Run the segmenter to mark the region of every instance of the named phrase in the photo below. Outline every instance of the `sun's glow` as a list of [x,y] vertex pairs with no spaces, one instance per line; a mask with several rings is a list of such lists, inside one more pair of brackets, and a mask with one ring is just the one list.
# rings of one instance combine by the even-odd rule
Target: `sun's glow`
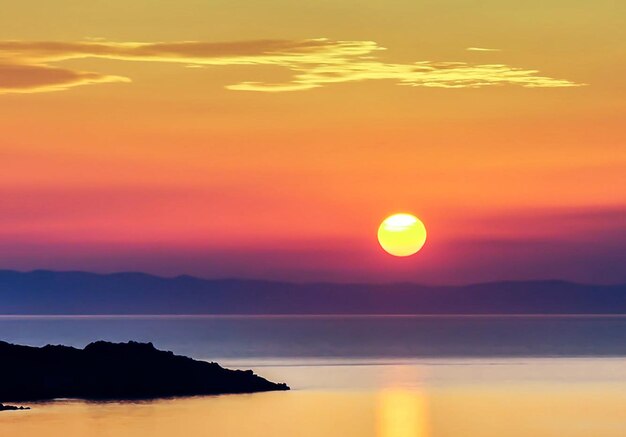
[[378,240],[382,248],[391,255],[402,257],[413,255],[419,251],[425,243],[427,234],[424,224],[416,217],[410,214],[404,213],[399,213],[387,217],[381,224],[378,230]]

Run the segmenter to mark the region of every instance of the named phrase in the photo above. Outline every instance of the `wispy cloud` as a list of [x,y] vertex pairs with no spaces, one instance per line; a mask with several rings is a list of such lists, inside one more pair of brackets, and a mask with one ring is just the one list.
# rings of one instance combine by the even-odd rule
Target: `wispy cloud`
[[496,48],[491,48],[473,47],[469,47],[465,49],[468,51],[488,52],[499,52],[503,50]]
[[[402,85],[417,87],[470,88],[498,85],[517,85],[527,87],[571,87],[583,85],[572,81],[540,75],[537,70],[512,67],[504,64],[470,64],[462,62],[443,62],[421,61],[410,63],[387,63],[377,59],[375,54],[385,49],[372,41],[334,41],[326,39],[302,40],[264,40],[216,43],[189,41],[165,43],[117,42],[89,40],[77,42],[23,41],[0,41],[0,93],[28,93],[63,90],[82,85],[98,83],[131,82],[128,77],[62,68],[55,64],[69,60],[94,58],[141,62],[177,63],[189,67],[254,65],[272,65],[286,68],[294,74],[288,82],[273,83],[249,81],[226,86],[232,90],[278,92],[302,90],[320,87],[336,83],[372,80],[390,80]],[[468,50],[495,50],[491,49],[469,48]]]
[[47,65],[4,63],[0,62],[0,94],[7,93],[31,93],[64,90],[75,86],[99,83],[126,82],[131,82],[127,77],[106,75],[98,73],[59,68]]

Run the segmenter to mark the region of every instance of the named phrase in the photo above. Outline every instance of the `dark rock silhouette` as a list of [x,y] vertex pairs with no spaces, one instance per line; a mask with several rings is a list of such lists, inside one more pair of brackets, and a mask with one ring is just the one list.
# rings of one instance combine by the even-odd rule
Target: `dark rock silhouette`
[[29,407],[6,405],[0,403],[0,411],[8,411],[23,410],[27,410],[31,409]]
[[157,350],[151,343],[112,343],[100,341],[87,345],[83,350],[70,347],[49,345],[41,348],[15,345],[0,341],[0,401],[21,401],[63,398],[104,399],[142,399],[179,396],[258,392],[290,389],[287,385],[274,383],[256,375],[250,370],[245,371],[224,369],[216,363],[197,361],[187,357],[175,355],[171,352]]

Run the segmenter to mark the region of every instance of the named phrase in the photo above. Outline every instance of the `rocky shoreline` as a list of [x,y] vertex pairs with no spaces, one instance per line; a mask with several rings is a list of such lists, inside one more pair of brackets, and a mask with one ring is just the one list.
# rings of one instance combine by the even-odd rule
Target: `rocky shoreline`
[[0,411],[7,411],[26,410],[30,410],[30,407],[19,406],[7,405],[0,403]]
[[44,400],[59,398],[104,399],[145,399],[180,396],[246,393],[289,390],[286,384],[272,382],[254,374],[251,370],[228,370],[213,362],[200,361],[157,349],[150,343],[112,343],[101,341],[87,345],[84,349],[62,346],[31,347],[0,342],[0,402],[18,402]]

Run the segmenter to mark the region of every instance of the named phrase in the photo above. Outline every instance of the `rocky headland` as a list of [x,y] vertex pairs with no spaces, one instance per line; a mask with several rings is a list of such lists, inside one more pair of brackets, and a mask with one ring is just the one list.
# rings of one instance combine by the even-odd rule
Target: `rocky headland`
[[65,346],[30,347],[0,342],[0,402],[10,401],[14,402],[44,400],[60,398],[103,399],[144,399],[179,396],[227,394],[290,390],[286,384],[271,382],[255,374],[250,370],[228,370],[213,362],[199,361],[157,349],[150,343],[113,343],[98,341],[88,345],[83,349]]

